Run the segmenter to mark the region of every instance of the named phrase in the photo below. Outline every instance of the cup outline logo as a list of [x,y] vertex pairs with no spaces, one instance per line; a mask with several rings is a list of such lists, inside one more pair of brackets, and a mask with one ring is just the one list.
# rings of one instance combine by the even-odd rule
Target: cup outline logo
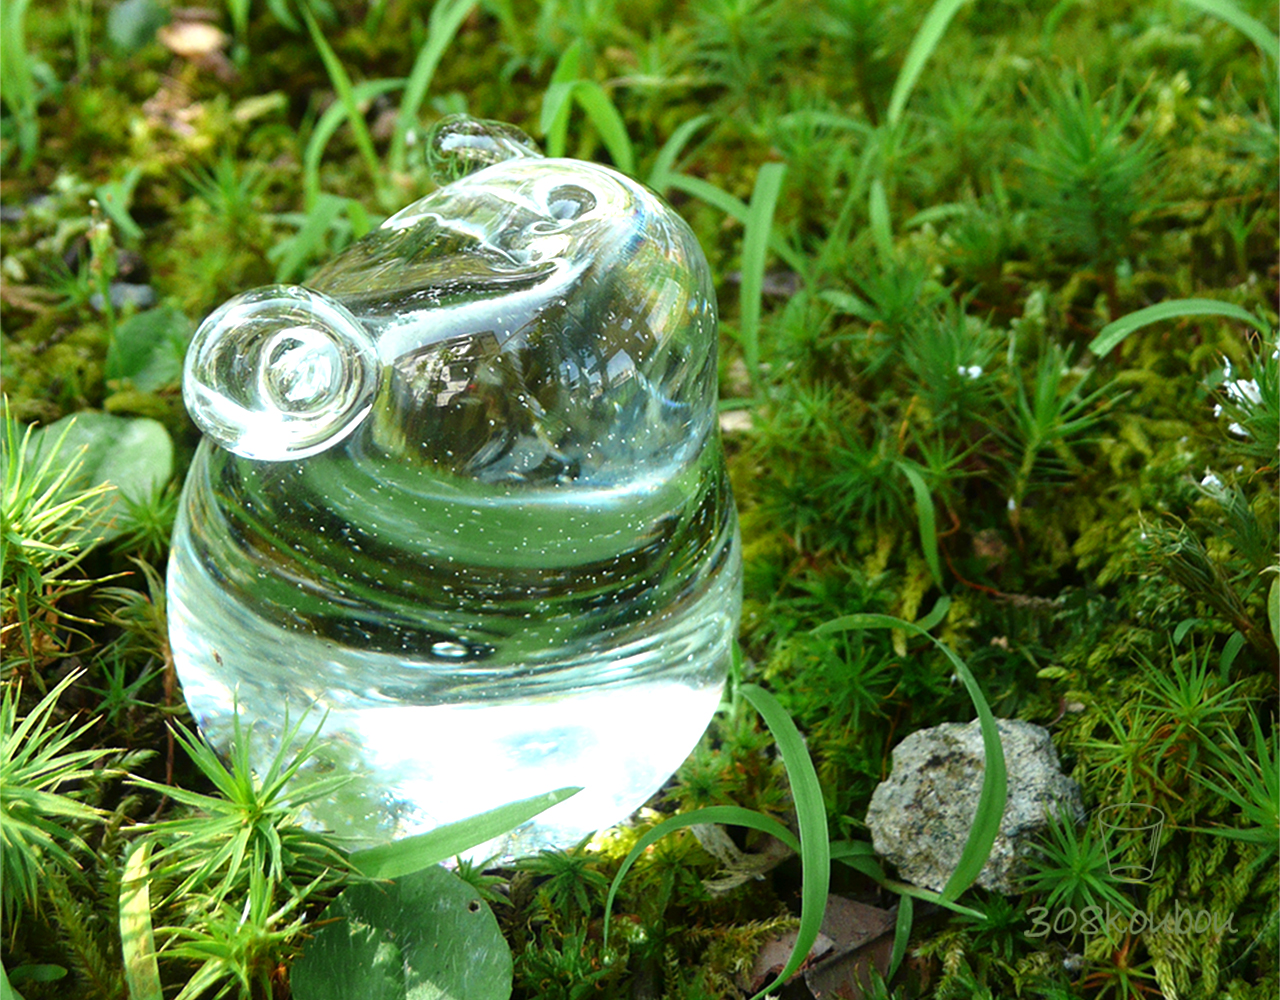
[[1145,884],[1153,875],[1166,816],[1160,808],[1146,803],[1128,802],[1106,806],[1098,811],[1097,816],[1102,843],[1108,847],[1107,861],[1110,874],[1119,881],[1131,884]]

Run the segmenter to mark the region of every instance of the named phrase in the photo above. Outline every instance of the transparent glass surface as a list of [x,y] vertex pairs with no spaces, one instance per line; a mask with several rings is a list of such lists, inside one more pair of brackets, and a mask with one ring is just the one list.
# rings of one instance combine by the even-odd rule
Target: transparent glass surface
[[[309,712],[304,731],[324,721],[325,746],[314,768],[354,775],[344,791],[312,809],[307,820],[365,844],[386,842],[553,788],[581,784],[585,790],[489,849],[507,854],[567,844],[624,818],[655,792],[695,745],[719,700],[740,607],[740,550],[716,421],[716,311],[706,262],[689,228],[657,196],[612,170],[578,161],[543,159],[503,130],[495,141],[455,120],[448,148],[463,158],[439,171],[455,178],[334,258],[297,292],[279,286],[249,294],[253,315],[226,306],[202,326],[191,349],[204,353],[186,397],[206,433],[187,479],[169,570],[170,640],[185,696],[201,727],[217,746],[229,740],[234,705],[254,728],[260,757],[274,751],[285,721]],[[315,298],[314,317],[297,317],[304,293]],[[273,302],[290,316],[273,321]]]

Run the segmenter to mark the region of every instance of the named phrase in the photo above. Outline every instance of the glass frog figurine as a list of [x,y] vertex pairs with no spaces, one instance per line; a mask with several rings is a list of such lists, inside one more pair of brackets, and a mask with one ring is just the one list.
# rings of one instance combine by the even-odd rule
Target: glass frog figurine
[[692,749],[718,705],[741,606],[741,545],[718,432],[715,297],[707,263],[689,227],[651,191],[603,165],[541,156],[528,138],[511,126],[454,116],[432,130],[427,159],[438,188],[344,250],[302,286],[272,286],[240,294],[200,326],[186,355],[183,398],[204,435],[185,485],[168,573],[171,648],[187,703],[214,746],[229,744],[237,710],[262,768],[299,718],[307,734],[323,721],[320,750],[307,769],[351,776],[333,797],[311,804],[304,820],[366,846],[384,843],[563,786],[584,789],[491,847],[506,855],[573,843],[624,818],[656,791]]

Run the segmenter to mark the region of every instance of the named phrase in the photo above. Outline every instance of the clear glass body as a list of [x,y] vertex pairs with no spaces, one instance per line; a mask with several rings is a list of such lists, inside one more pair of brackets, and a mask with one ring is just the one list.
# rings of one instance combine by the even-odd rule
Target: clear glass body
[[188,355],[184,393],[205,434],[186,482],[169,570],[170,639],[185,697],[202,730],[218,746],[229,741],[235,709],[252,726],[259,760],[276,751],[287,715],[307,732],[324,720],[322,749],[311,768],[354,776],[332,800],[311,806],[306,820],[362,844],[382,843],[558,787],[585,788],[489,849],[506,855],[569,843],[624,818],[658,789],[696,743],[719,700],[740,609],[740,547],[716,421],[716,315],[708,268],[689,227],[652,193],[604,167],[539,157],[509,142],[494,156],[445,173],[454,179],[336,257],[302,288],[269,287],[232,300],[202,325]]

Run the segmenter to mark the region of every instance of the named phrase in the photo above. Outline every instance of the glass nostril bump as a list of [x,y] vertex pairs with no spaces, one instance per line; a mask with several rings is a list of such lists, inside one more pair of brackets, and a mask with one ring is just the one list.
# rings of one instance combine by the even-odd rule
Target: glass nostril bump
[[548,214],[557,220],[566,221],[574,220],[595,209],[597,202],[595,196],[587,189],[579,185],[561,185],[551,192],[547,200]]

